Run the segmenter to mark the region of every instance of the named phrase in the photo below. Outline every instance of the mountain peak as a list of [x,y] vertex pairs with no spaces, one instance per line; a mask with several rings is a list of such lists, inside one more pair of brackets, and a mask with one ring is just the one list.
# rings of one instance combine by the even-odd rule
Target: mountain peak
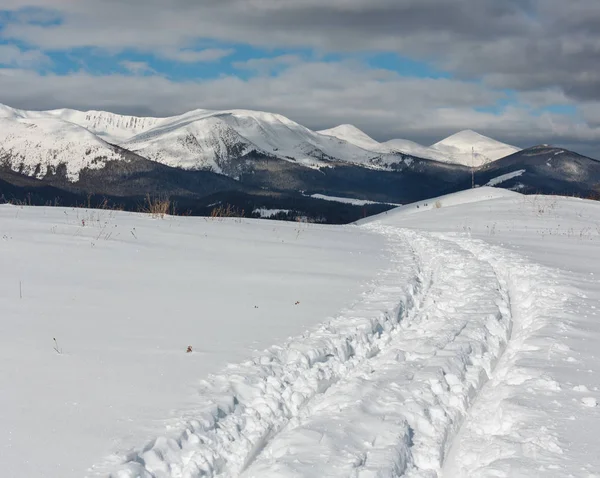
[[355,126],[350,124],[343,124],[333,128],[324,130],[318,131],[319,134],[327,136],[331,136],[348,142],[364,149],[370,149],[379,146],[380,143]]
[[477,167],[487,163],[504,157],[521,150],[514,146],[506,144],[488,137],[469,129],[454,134],[432,145],[431,149],[438,151],[452,158],[453,162],[460,164]]
[[465,129],[449,136],[446,138],[434,144],[447,144],[459,142],[469,142],[485,140],[494,141],[493,139],[483,135],[471,129]]

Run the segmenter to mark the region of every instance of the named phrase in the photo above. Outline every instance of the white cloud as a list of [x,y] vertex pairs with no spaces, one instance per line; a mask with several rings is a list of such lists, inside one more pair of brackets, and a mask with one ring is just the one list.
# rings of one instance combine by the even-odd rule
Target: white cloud
[[162,49],[155,53],[163,58],[184,63],[194,63],[218,61],[235,53],[234,49],[209,48],[201,50],[181,49]]
[[152,73],[152,74],[156,74],[157,72],[149,66],[147,62],[139,61],[134,61],[124,60],[119,63],[121,66],[131,73],[135,75],[140,75]]
[[254,71],[262,74],[266,74],[270,71],[283,67],[301,63],[302,61],[300,56],[293,54],[286,54],[270,58],[253,58],[248,60],[235,62],[233,64],[234,67],[241,70],[245,70]]
[[484,86],[458,80],[406,78],[387,71],[367,69],[355,62],[322,63],[297,63],[277,75],[264,75],[245,80],[232,76],[209,80],[176,82],[157,75],[132,76],[128,75],[93,76],[83,72],[63,76],[38,74],[32,71],[15,69],[0,69],[0,102],[25,109],[46,109],[64,107],[83,109],[103,109],[124,113],[159,116],[179,113],[195,108],[223,109],[242,108],[266,110],[283,114],[313,129],[321,129],[343,123],[352,123],[381,140],[400,137],[431,143],[458,130],[470,128],[520,146],[549,142],[571,145],[581,144],[588,148],[588,143],[600,142],[600,128],[594,124],[551,113],[533,114],[530,108],[508,107],[499,115],[474,110],[475,107],[492,105],[505,94]]
[[0,65],[12,66],[22,68],[41,68],[53,64],[50,58],[39,50],[23,50],[13,45],[0,45]]

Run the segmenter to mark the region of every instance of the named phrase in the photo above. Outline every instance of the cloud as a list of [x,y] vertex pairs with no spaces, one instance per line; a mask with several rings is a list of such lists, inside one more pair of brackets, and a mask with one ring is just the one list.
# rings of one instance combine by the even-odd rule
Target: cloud
[[592,102],[582,106],[581,111],[582,109],[582,115],[586,122],[591,125],[596,127],[600,127],[600,102]]
[[125,69],[129,72],[135,75],[152,74],[156,74],[156,71],[149,66],[147,62],[140,61],[136,61],[122,60],[119,64]]
[[217,61],[235,53],[234,49],[209,48],[209,49],[200,50],[182,49],[165,49],[157,51],[157,56],[167,59],[184,63],[193,63]]
[[292,65],[297,64],[302,62],[302,58],[298,55],[292,54],[287,54],[269,58],[253,58],[248,60],[233,62],[232,65],[237,69],[257,72],[261,74],[267,74],[268,72]]
[[[521,145],[539,141],[590,144],[597,141],[597,105],[600,101],[600,2],[591,0],[295,0],[172,0],[167,9],[163,0],[3,0],[3,9],[14,11],[0,32],[0,38],[17,41],[32,51],[67,50],[78,47],[91,47],[112,52],[141,51],[182,63],[216,61],[234,53],[227,48],[197,49],[198,45],[253,45],[276,53],[276,58],[241,61],[232,65],[258,76],[246,81],[231,76],[212,81],[173,83],[144,71],[139,92],[123,78],[111,77],[96,78],[79,73],[63,79],[75,90],[84,92],[84,86],[107,96],[95,101],[65,97],[58,77],[37,78],[50,95],[57,94],[54,106],[83,104],[163,114],[181,111],[195,98],[199,107],[245,106],[280,111],[312,126],[330,126],[338,122],[354,122],[379,137],[403,135],[425,141],[463,127],[481,129]],[[294,55],[278,55],[289,48],[337,53],[391,52],[427,63],[452,74],[455,80],[435,82],[396,77],[388,71],[336,64],[305,63]],[[483,113],[472,108],[497,104],[506,89],[513,89],[522,106],[502,110],[499,114]],[[568,104],[580,108],[580,115],[560,115],[542,111],[545,107]],[[13,93],[1,92],[6,102],[25,101],[22,86]],[[30,96],[45,104],[49,101],[36,95],[36,84],[32,79]],[[29,68],[27,62],[12,60],[4,64],[17,68]],[[149,84],[159,85],[166,91],[146,91]],[[104,91],[103,80],[115,90]]]
[[[4,38],[16,39],[43,49],[66,49],[85,46],[113,49],[165,50],[172,58],[185,62],[208,61],[224,57],[217,51],[206,50],[198,52],[189,49],[197,40],[208,39],[252,44],[269,48],[305,47],[328,51],[389,51],[419,59],[429,60],[463,78],[484,78],[491,86],[528,91],[558,87],[569,97],[580,100],[600,99],[600,75],[596,67],[600,60],[600,3],[596,0],[333,0],[326,2],[312,0],[173,0],[167,9],[160,0],[5,0],[4,8],[21,12],[20,17],[5,26],[1,33]],[[48,16],[60,17],[60,21],[47,25],[29,21],[23,11],[35,12],[39,18],[46,10]]]
[[557,87],[571,98],[582,100],[600,99],[600,75],[596,66],[600,60],[600,3],[596,0],[332,0],[327,2],[312,0],[173,0],[166,9],[163,1],[155,0],[5,0],[4,8],[22,12],[24,7],[34,7],[37,17],[45,10],[61,19],[57,24],[45,25],[30,21],[25,17],[5,25],[1,36],[19,40],[40,48],[59,49],[88,46],[101,48],[167,49],[173,58],[188,62],[207,61],[223,57],[209,50],[197,52],[188,50],[199,38],[252,44],[269,48],[305,47],[328,51],[390,51],[414,58],[431,61],[463,78],[482,78],[494,87],[529,91]]
[[426,143],[432,143],[458,130],[470,128],[519,146],[528,146],[542,142],[581,146],[589,153],[600,140],[600,127],[591,120],[598,118],[591,109],[588,122],[546,112],[540,114],[527,107],[507,107],[499,115],[478,111],[473,108],[493,105],[504,97],[504,93],[490,89],[484,85],[460,80],[407,78],[384,70],[372,70],[353,62],[326,63],[312,62],[296,64],[275,75],[261,75],[245,80],[233,76],[201,81],[173,81],[163,76],[153,75],[136,76],[118,75],[95,76],[82,72],[65,75],[40,75],[32,71],[16,69],[0,69],[0,102],[27,109],[50,109],[60,107],[83,109],[99,108],[122,113],[144,115],[173,115],[195,108],[223,109],[234,108],[262,109],[283,114],[313,129],[320,129],[347,122],[355,124],[379,140],[402,137]]
[[0,65],[12,66],[22,68],[40,68],[49,66],[53,63],[50,58],[39,50],[23,50],[13,45],[0,45]]

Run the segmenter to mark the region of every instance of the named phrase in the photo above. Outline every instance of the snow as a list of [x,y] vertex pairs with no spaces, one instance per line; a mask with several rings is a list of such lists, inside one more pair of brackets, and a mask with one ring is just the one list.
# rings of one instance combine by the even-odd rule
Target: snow
[[490,180],[486,185],[487,186],[495,186],[513,178],[518,177],[525,173],[527,171],[524,169],[520,169],[522,170],[519,170],[504,174]]
[[564,198],[530,197],[486,187],[434,199],[421,206],[408,205],[364,221],[347,234],[370,232],[385,239],[387,264],[379,273],[377,283],[354,303],[314,328],[205,379],[200,388],[201,404],[162,434],[140,446],[111,468],[120,477],[217,476],[265,477],[356,476],[455,477],[488,476],[592,476],[600,464],[593,447],[600,427],[599,384],[592,374],[598,364],[595,352],[600,333],[597,315],[600,308],[600,287],[592,274],[599,269],[600,229],[589,228],[600,223],[598,203]]
[[188,169],[205,169],[222,172],[222,165],[232,157],[239,157],[252,152],[296,162],[304,167],[315,168],[330,166],[332,161],[348,162],[374,168],[386,168],[388,164],[398,162],[398,155],[364,149],[349,142],[315,132],[281,115],[266,112],[236,109],[230,110],[193,110],[177,116],[162,118],[128,116],[99,111],[84,112],[68,109],[45,111],[25,111],[2,106],[0,116],[7,120],[56,119],[83,127],[99,138],[135,152],[147,158],[170,166]]
[[497,141],[470,130],[461,131],[429,147],[420,144],[409,140],[401,139],[392,139],[382,143],[378,142],[359,129],[352,125],[345,124],[331,129],[320,131],[319,133],[341,139],[364,149],[383,154],[392,154],[396,153],[410,155],[421,158],[473,167],[478,167],[519,151],[521,149]]
[[[26,174],[34,174],[39,164],[43,170],[59,161],[67,165],[70,180],[76,180],[81,169],[89,164],[72,143],[92,143],[106,147],[108,143],[120,146],[147,158],[174,167],[211,170],[219,173],[228,172],[225,167],[231,158],[238,158],[252,152],[293,162],[308,168],[322,168],[345,162],[377,169],[388,169],[391,165],[403,160],[402,154],[446,162],[471,165],[471,146],[475,147],[477,165],[518,150],[473,132],[461,132],[429,148],[411,141],[395,139],[381,144],[352,125],[342,125],[332,129],[315,132],[279,114],[247,110],[194,110],[177,116],[162,118],[129,116],[100,111],[80,111],[68,109],[45,111],[24,111],[0,105],[0,118],[10,133],[10,153],[14,164],[24,157]],[[37,130],[21,128],[21,124],[32,124],[43,121],[54,126],[41,135]],[[76,126],[81,139],[64,144],[65,137],[74,138]],[[46,158],[54,156],[57,150],[59,155],[51,162]]]
[[466,130],[455,134],[431,146],[431,149],[440,153],[447,157],[447,161],[472,167],[478,167],[490,162],[500,159],[520,151],[520,149],[484,136],[471,130]]
[[122,159],[122,155],[116,151],[114,147],[94,135],[84,128],[71,123],[56,119],[44,118],[39,119],[17,118],[11,119],[0,116],[0,161],[8,165],[12,170],[21,172],[27,175],[42,178],[49,172],[54,172],[62,164],[66,165],[67,178],[71,181],[77,181],[80,172],[83,168],[101,169],[107,161]]
[[331,136],[348,142],[364,149],[369,150],[378,151],[381,144],[353,125],[348,124],[344,124],[330,129],[319,131],[317,133],[327,136]]
[[[167,218],[162,220],[135,213],[0,206],[2,331],[0,353],[0,467],[6,476],[68,478],[77,476],[130,478],[402,476],[414,478],[598,476],[597,438],[600,431],[600,392],[598,344],[600,337],[600,203],[573,198],[523,195],[490,187],[482,187],[397,208],[349,226],[324,226],[241,219]],[[60,354],[52,350],[56,336]]]
[[76,110],[66,109],[61,109],[44,112],[48,115],[55,116],[59,119],[83,126],[91,132],[114,144],[118,144],[134,135],[142,132],[154,127],[165,120],[161,118],[129,116],[94,110],[84,112]]
[[[205,404],[198,392],[199,381],[224,369],[228,363],[241,363],[268,347],[304,333],[357,300],[384,266],[384,239],[367,231],[354,233],[352,226],[337,227],[255,220],[168,217],[162,220],[139,214],[99,210],[17,207],[0,205],[0,305],[1,309],[0,362],[0,468],[4,477],[65,478],[95,475],[87,469],[111,465],[116,457],[164,432],[165,427],[180,429],[184,419]],[[55,336],[62,354],[53,351]],[[194,352],[185,353],[190,344]]]
[[[446,437],[454,431],[485,380],[485,376],[503,351],[510,331],[510,319],[507,294],[499,285],[492,268],[453,244],[434,241],[421,236],[376,226],[376,230],[389,237],[397,236],[394,246],[396,266],[385,276],[387,295],[378,294],[377,309],[393,297],[401,298],[400,306],[381,326],[366,357],[356,356],[346,368],[344,380],[322,392],[293,423],[273,438],[243,475],[248,477],[311,476],[311,470],[318,470],[320,476],[352,476],[358,469],[361,476],[379,476],[384,469],[401,476],[415,466],[422,471],[439,469],[446,450]],[[362,314],[367,316],[374,307],[369,303]],[[413,252],[407,242],[418,248]]]
[[[507,346],[457,433],[449,436],[449,453],[435,474],[445,477],[534,476],[597,476],[600,462],[594,447],[600,427],[600,409],[594,405],[600,397],[600,384],[594,375],[598,367],[597,345],[600,335],[600,288],[597,277],[600,266],[600,207],[598,203],[579,199],[542,196],[524,196],[504,191],[502,197],[490,198],[489,187],[463,192],[451,205],[452,196],[439,199],[444,206],[415,213],[410,206],[379,216],[383,224],[410,228],[430,237],[452,241],[492,267],[509,295],[512,315],[512,334]],[[421,476],[420,469],[409,476]]]
[[[176,165],[186,168],[218,167],[219,161],[226,161],[232,154],[242,155],[252,151],[293,161],[312,167],[319,166],[319,163],[328,164],[320,158],[354,163],[372,167],[372,161],[382,155],[358,147],[345,141],[317,133],[280,115],[262,112],[243,110],[209,111],[201,110],[177,117],[169,118],[156,127],[126,140],[122,145],[152,159],[172,165]],[[390,158],[389,162],[397,161],[397,158]]]
[[382,143],[382,147],[389,152],[397,152],[412,155],[421,158],[444,162],[452,162],[452,158],[433,149],[409,140],[399,139],[393,139]]
[[288,209],[276,209],[261,208],[257,209],[254,209],[252,213],[257,214],[262,218],[270,218],[275,216],[281,213],[288,213],[291,211]]
[[373,201],[350,198],[331,196],[320,194],[314,194],[310,197],[317,199],[343,203],[361,206],[369,204],[388,204],[384,203]]
[[347,142],[364,149],[380,154],[405,154],[415,156],[421,158],[447,162],[452,160],[444,154],[412,141],[403,139],[394,139],[381,143],[375,140],[353,125],[344,124],[330,129],[320,131],[317,133],[327,136],[331,136]]
[[91,110],[85,112],[66,108],[46,111],[33,111],[21,110],[0,104],[0,118],[33,120],[40,119],[56,119],[83,127],[112,144],[116,144],[161,123],[164,119],[160,118],[127,116],[108,112]]

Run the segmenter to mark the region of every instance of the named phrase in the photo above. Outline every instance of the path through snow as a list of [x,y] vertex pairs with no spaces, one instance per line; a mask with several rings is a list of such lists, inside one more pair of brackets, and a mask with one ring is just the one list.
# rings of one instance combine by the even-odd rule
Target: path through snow
[[[515,325],[512,338],[504,355],[474,405],[454,442],[441,474],[446,478],[529,477],[534,469],[537,476],[575,476],[596,477],[600,476],[594,465],[573,468],[573,464],[584,463],[597,454],[592,443],[598,438],[582,436],[584,445],[577,448],[583,459],[578,461],[564,455],[565,428],[580,428],[581,422],[575,418],[586,411],[587,402],[596,400],[585,393],[590,391],[583,385],[566,387],[548,368],[571,367],[578,362],[564,339],[567,331],[573,332],[577,319],[573,312],[585,310],[584,294],[566,282],[564,272],[538,265],[500,247],[494,247],[482,241],[459,239],[457,243],[491,265],[506,282],[514,304]],[[591,419],[597,419],[597,413],[589,413]]]
[[243,477],[311,476],[399,476],[411,471],[414,476],[431,476],[429,472],[439,470],[451,438],[505,347],[510,331],[511,321],[507,294],[489,264],[479,261],[470,253],[449,242],[391,228],[372,226],[388,236],[400,235],[407,237],[416,254],[427,286],[422,301],[391,335],[382,352],[354,369],[342,380],[304,409],[299,419],[273,440]]
[[[552,477],[559,471],[552,457],[563,453],[557,427],[566,408],[557,397],[553,411],[536,414],[537,398],[560,393],[562,386],[539,364],[557,355],[567,364],[576,361],[557,337],[572,326],[565,318],[565,303],[575,307],[583,294],[560,282],[560,273],[531,262],[507,250],[464,237],[425,233],[374,223],[365,227],[386,237],[393,259],[388,270],[382,273],[377,284],[357,305],[308,333],[247,362],[232,366],[206,381],[201,392],[203,407],[182,417],[173,434],[159,438],[128,455],[121,466],[109,461],[95,468],[98,475],[115,468],[110,476],[119,478],[268,477],[387,477],[406,476],[411,478],[531,476],[531,469]],[[594,398],[585,394],[586,387],[574,391],[582,395],[574,406],[595,408]],[[584,476],[595,476],[589,468]]]
[[[230,366],[221,374],[207,380],[201,391],[203,407],[183,415],[180,422],[171,426],[180,431],[168,436],[160,437],[140,449],[130,453],[111,475],[120,478],[149,478],[213,476],[236,476],[246,468],[276,434],[289,424],[295,423],[314,398],[328,390],[335,383],[345,381],[351,371],[373,360],[387,345],[405,317],[409,316],[422,292],[421,274],[417,260],[402,234],[391,234],[389,244],[392,256],[391,267],[382,273],[377,285],[354,306],[311,332],[291,340],[287,344],[269,349],[265,354],[245,363]],[[114,457],[92,469],[95,475],[104,476],[122,457]]]

